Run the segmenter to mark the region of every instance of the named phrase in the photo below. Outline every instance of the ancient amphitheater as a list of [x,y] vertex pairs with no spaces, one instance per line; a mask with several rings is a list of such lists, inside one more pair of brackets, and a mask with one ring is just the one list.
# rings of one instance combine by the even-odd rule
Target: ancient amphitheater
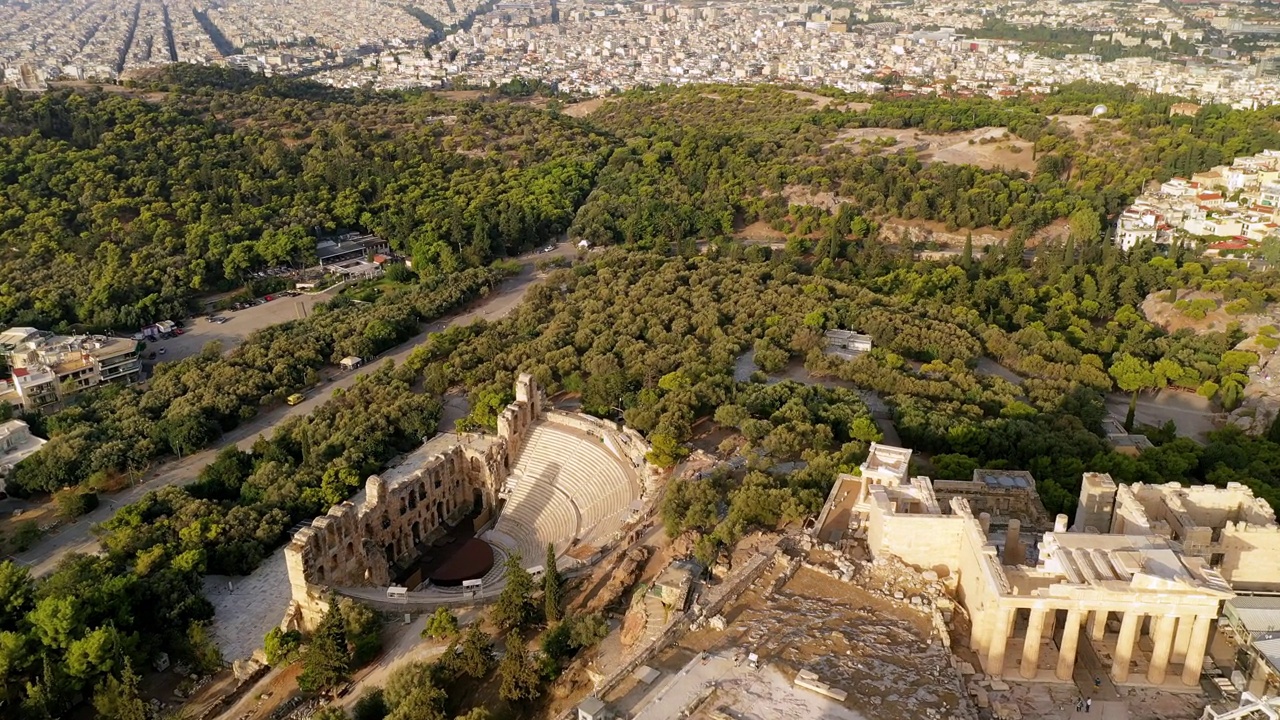
[[[594,417],[548,409],[534,378],[523,374],[516,383],[516,401],[502,411],[496,435],[444,433],[430,440],[390,471],[369,478],[363,491],[297,531],[285,551],[292,598],[285,626],[314,629],[327,607],[332,592],[375,603],[424,608],[443,603],[483,601],[496,595],[503,583],[501,567],[506,556],[518,554],[527,568],[543,565],[548,544],[554,547],[558,566],[566,569],[588,564],[621,539],[629,521],[641,514],[658,472],[644,461],[649,447],[637,432]],[[474,533],[432,578],[421,582],[410,569],[451,537]],[[406,577],[414,578],[412,587],[397,585]]]

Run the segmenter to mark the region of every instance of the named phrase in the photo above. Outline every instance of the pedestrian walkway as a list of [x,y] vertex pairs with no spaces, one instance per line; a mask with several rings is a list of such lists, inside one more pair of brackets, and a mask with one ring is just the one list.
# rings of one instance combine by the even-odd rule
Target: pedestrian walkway
[[1081,711],[1073,711],[1069,720],[1126,720],[1130,717],[1126,702],[1121,700],[1105,700],[1103,701],[1094,701],[1089,712]]

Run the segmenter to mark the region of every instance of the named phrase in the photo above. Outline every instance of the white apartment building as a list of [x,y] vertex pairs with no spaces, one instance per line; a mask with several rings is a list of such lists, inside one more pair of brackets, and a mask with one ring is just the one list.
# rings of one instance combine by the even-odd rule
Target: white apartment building
[[9,391],[0,397],[27,410],[39,410],[89,388],[108,382],[134,383],[141,378],[141,361],[137,343],[130,339],[121,339],[98,335],[62,336],[28,327],[17,327],[0,332],[0,357],[4,357],[12,372]]

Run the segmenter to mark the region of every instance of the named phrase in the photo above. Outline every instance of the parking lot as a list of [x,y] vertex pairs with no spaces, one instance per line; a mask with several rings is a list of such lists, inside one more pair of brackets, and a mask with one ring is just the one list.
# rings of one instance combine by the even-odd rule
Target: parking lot
[[[340,286],[335,286],[321,293],[300,295],[291,297],[275,297],[269,302],[239,310],[218,311],[211,316],[197,317],[187,321],[182,334],[154,342],[149,341],[144,356],[164,348],[164,354],[158,354],[152,362],[162,362],[178,360],[199,353],[208,342],[220,341],[224,352],[236,347],[255,330],[302,317],[308,314],[317,303],[327,302],[337,294]],[[212,316],[226,318],[225,322],[219,323],[211,321]]]

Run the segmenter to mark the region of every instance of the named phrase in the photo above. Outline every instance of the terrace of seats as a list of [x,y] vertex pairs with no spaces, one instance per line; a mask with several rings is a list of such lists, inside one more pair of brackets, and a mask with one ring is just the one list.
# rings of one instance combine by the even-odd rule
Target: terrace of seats
[[511,475],[512,490],[488,539],[520,554],[526,567],[543,564],[548,543],[554,545],[557,556],[564,553],[575,540],[602,542],[614,534],[625,521],[632,504],[640,495],[640,486],[629,463],[614,453],[599,439],[577,430],[545,421],[531,428]]

